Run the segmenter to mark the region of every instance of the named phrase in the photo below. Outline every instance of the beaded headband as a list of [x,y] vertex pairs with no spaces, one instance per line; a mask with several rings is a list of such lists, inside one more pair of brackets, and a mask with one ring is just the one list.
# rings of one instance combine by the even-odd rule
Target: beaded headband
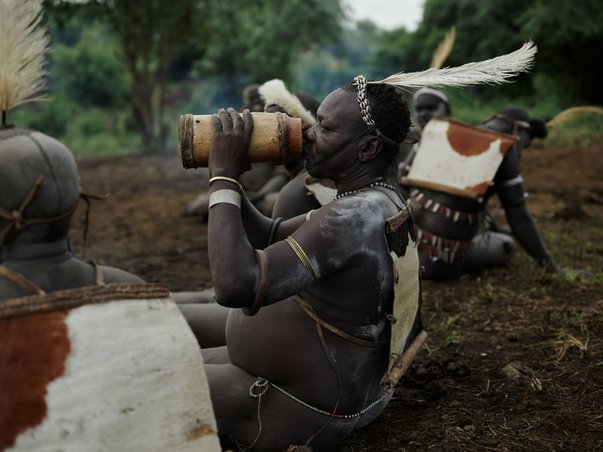
[[400,72],[389,76],[381,80],[373,81],[367,81],[363,75],[356,76],[353,83],[358,88],[357,100],[362,112],[363,120],[367,126],[374,129],[379,137],[391,144],[396,142],[382,135],[370,114],[370,106],[366,94],[366,84],[385,84],[407,90],[423,88],[429,86],[451,86],[458,87],[473,86],[481,84],[499,84],[505,82],[510,78],[522,72],[528,72],[532,67],[537,49],[533,41],[528,41],[519,49],[513,52],[486,60],[468,63],[459,67],[439,68],[433,67],[423,71],[408,73]]
[[373,127],[377,136],[390,145],[397,146],[397,142],[387,137],[379,130],[370,113],[370,107],[367,97],[366,99],[367,83],[366,79],[363,75],[359,75],[354,78],[354,82],[353,84],[357,86],[358,93],[357,94],[357,100],[361,110],[364,123],[369,127]]

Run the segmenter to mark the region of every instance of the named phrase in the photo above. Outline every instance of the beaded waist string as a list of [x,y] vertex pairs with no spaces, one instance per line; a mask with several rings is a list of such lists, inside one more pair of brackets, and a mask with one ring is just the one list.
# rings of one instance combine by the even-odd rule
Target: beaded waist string
[[465,222],[470,225],[477,224],[479,220],[479,213],[475,212],[466,212],[451,208],[425,196],[425,194],[414,188],[410,193],[410,198],[413,204],[417,205],[422,209],[439,215],[449,219],[453,222]]
[[327,411],[316,407],[298,398],[276,384],[270,382],[264,378],[258,377],[249,390],[250,397],[260,398],[267,392],[270,387],[273,387],[286,396],[297,403],[311,410],[320,414],[338,419],[351,419],[359,417],[384,400],[392,393],[386,392],[381,396],[358,412],[351,414],[340,414]]
[[418,251],[427,254],[430,258],[444,262],[448,264],[458,264],[465,261],[471,245],[471,240],[455,240],[442,237],[432,234],[418,227],[417,228]]

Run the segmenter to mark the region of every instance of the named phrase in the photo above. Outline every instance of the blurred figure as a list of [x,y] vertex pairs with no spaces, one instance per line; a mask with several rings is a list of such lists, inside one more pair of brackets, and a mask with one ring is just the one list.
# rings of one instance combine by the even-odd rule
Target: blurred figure
[[[269,212],[278,213],[281,220],[293,217],[321,206],[306,188],[306,179],[311,177],[303,170],[304,164],[303,158],[288,160],[285,164],[278,164],[274,169],[272,178],[264,185],[262,199],[259,206],[255,203],[256,208],[265,215],[270,216]],[[278,112],[285,113],[290,116],[302,119],[302,129],[306,130],[316,122],[316,112],[321,102],[308,93],[303,91],[290,92],[281,80],[273,79],[260,86],[260,90],[265,107],[265,111],[271,113]],[[206,303],[213,303],[215,295],[214,287],[197,292],[178,292],[173,294],[182,311],[191,319],[197,318],[195,304]],[[208,307],[204,307],[202,315],[206,338],[204,344],[211,347],[223,340],[223,329],[213,330],[216,322],[207,322],[208,316],[220,317],[220,307],[214,304],[211,313]],[[248,194],[248,199],[253,202],[257,197],[252,199]],[[241,181],[247,172],[242,174]]]
[[3,185],[0,194],[0,300],[73,288],[108,283],[142,283],[141,279],[134,275],[118,269],[84,262],[74,257],[69,248],[68,239],[69,226],[80,197],[79,176],[74,158],[69,149],[54,138],[36,131],[9,126],[0,128],[0,179]]
[[[301,168],[299,159],[297,168],[292,161],[289,168],[282,164],[274,163],[255,163],[250,170],[241,175],[240,182],[245,190],[250,201],[264,214],[270,216],[279,191],[292,177],[290,170],[294,170],[296,175]],[[274,103],[268,105],[260,92],[264,90],[264,96],[270,88],[269,84],[274,81],[270,81],[263,84],[250,84],[243,90],[243,101],[240,111],[247,109],[252,112],[274,112],[279,111],[287,113],[284,109],[274,108]],[[209,194],[207,192],[201,194],[186,207],[182,213],[183,216],[201,216],[206,222],[208,213]],[[301,95],[308,101],[309,94],[305,93]],[[293,113],[288,115],[295,116]]]
[[[417,141],[414,143],[403,143],[400,148],[398,168],[398,178],[400,180],[407,175],[418,148],[418,140],[420,142],[421,132],[432,117],[437,116],[449,116],[452,114],[451,107],[448,97],[442,90],[425,87],[416,91],[413,96],[413,105],[414,115],[417,126],[412,128],[410,134]],[[401,184],[402,193],[408,196],[408,188]]]
[[[288,181],[277,194],[271,216],[279,221],[291,218],[322,206],[308,187],[309,180],[319,181],[310,177],[304,167],[303,157],[296,160],[288,161],[285,165],[292,178]],[[279,111],[284,112],[293,117],[298,117],[302,119],[302,126],[305,131],[316,123],[316,116],[320,101],[308,93],[298,90],[294,95],[288,92],[285,86],[279,81],[272,81],[265,84],[260,90],[266,101],[266,112]],[[330,202],[336,194],[334,189],[328,189],[334,191],[328,195]]]
[[[513,237],[517,240],[525,251],[546,271],[557,272],[561,270],[550,256],[543,243],[537,228],[527,209],[522,177],[520,173],[520,159],[523,149],[529,146],[534,137],[543,138],[547,135],[546,125],[540,120],[531,118],[524,109],[509,106],[500,110],[478,127],[518,137],[517,141],[504,156],[481,200],[473,200],[455,194],[454,190],[442,185],[441,189],[430,189],[422,187],[411,187],[410,195],[418,231],[420,256],[425,278],[438,280],[458,277],[464,273],[477,272],[496,266],[505,265],[510,259],[515,248]],[[513,235],[491,231],[480,232],[480,217],[484,215],[488,200],[496,193],[499,198]],[[449,167],[449,171],[463,172],[463,167]]]
[[243,92],[242,99],[242,105],[240,111],[247,109],[252,112],[259,112],[264,111],[264,103],[260,95],[259,90],[260,84],[250,84],[245,87]]
[[448,96],[441,90],[425,87],[416,91],[413,97],[413,101],[415,117],[420,130],[424,129],[424,128],[431,118],[435,116],[449,116],[452,114],[450,102]]

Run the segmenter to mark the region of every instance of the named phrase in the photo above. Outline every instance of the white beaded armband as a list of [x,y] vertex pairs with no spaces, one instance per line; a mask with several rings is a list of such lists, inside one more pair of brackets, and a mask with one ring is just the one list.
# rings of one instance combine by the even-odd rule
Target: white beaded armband
[[217,204],[224,203],[232,204],[240,208],[241,204],[241,196],[239,192],[234,190],[228,189],[223,189],[212,192],[209,197],[209,208]]

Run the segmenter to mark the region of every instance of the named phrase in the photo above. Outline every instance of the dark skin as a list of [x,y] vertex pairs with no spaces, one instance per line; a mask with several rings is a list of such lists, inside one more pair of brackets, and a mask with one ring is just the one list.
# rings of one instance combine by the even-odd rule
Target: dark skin
[[[230,204],[217,204],[210,209],[208,245],[212,277],[218,303],[231,308],[226,323],[226,347],[205,350],[206,369],[223,446],[231,447],[235,440],[244,445],[250,445],[258,432],[257,401],[247,393],[258,375],[267,378],[306,402],[322,409],[346,413],[357,412],[377,397],[379,381],[386,367],[387,349],[361,347],[326,332],[326,342],[337,363],[340,382],[318,340],[315,325],[290,297],[299,293],[323,319],[350,334],[370,340],[387,340],[388,328],[384,314],[393,300],[393,279],[391,258],[384,237],[384,221],[400,208],[382,191],[368,190],[341,198],[316,211],[307,222],[303,215],[283,222],[278,229],[275,243],[269,247],[266,243],[272,220],[259,214],[245,197],[240,209]],[[355,94],[337,89],[326,98],[319,109],[317,124],[304,133],[304,156],[312,176],[334,179],[339,193],[364,187],[373,182],[386,180],[390,163],[381,153],[381,140],[375,136],[364,136],[350,144],[340,155],[323,164],[317,162],[347,144],[365,128]],[[329,417],[305,408],[272,388],[261,401],[262,434],[255,445],[258,450],[283,450],[292,444],[303,444],[328,421]],[[249,111],[241,115],[231,109],[220,111],[213,121],[215,129],[209,165],[212,176],[224,176],[236,179],[247,169],[246,154],[253,125]],[[332,420],[310,445],[320,450],[327,450],[344,439],[353,429],[370,421],[383,409],[385,402],[360,417],[347,420]],[[254,317],[245,316],[238,308],[252,304],[259,279],[259,269],[253,249],[263,249],[268,259],[268,287],[264,306]],[[316,281],[283,238],[293,236],[307,255],[320,278]],[[211,191],[237,188],[233,183],[218,181],[211,185]]]
[[292,179],[281,189],[272,213],[272,218],[279,218],[288,219],[322,207],[316,199],[308,190],[306,186],[306,179],[308,175],[307,171],[303,171]]
[[259,93],[260,84],[253,84],[245,87],[242,98],[242,106],[241,111],[247,109],[254,112],[259,112],[263,111],[264,107],[264,103]]
[[449,115],[449,108],[446,103],[432,96],[423,95],[417,98],[414,105],[415,115],[418,125],[422,130],[429,121],[434,115],[444,116]]
[[[308,192],[306,185],[306,180],[308,173],[303,168],[303,158],[301,164],[296,160],[285,164],[290,173],[294,177],[287,181],[285,185],[281,187],[272,211],[272,217],[276,218],[288,219],[322,207],[321,205],[312,194]],[[282,108],[274,104],[266,108],[266,112],[281,112],[286,113]]]
[[[251,170],[241,175],[240,181],[246,191],[249,198],[264,214],[270,215],[274,204],[268,195],[276,193],[289,181],[291,177],[284,165],[272,163],[256,163]],[[259,93],[258,89],[260,85],[248,85],[243,92],[243,104],[241,110],[247,109],[253,112],[264,112],[264,103]],[[208,194],[203,192],[188,205],[183,212],[184,216],[200,215],[207,218]],[[273,106],[265,111],[267,112],[284,111],[281,109]]]
[[[486,193],[484,201],[480,203],[441,192],[423,190],[428,197],[447,206],[466,212],[481,212],[489,199],[495,192],[503,200],[509,200],[507,204],[503,203],[506,218],[515,238],[526,252],[543,268],[548,271],[561,271],[551,258],[541,238],[537,227],[527,209],[527,205],[523,196],[524,188],[522,183],[516,184],[511,188],[505,187],[502,184],[520,174],[520,157],[522,150],[531,142],[531,134],[525,129],[518,129],[519,140],[506,154],[494,178],[494,185]],[[490,249],[486,248],[479,249],[483,256],[471,256],[470,268],[432,260],[427,256],[420,254],[421,263],[426,269],[424,276],[429,279],[444,279],[457,277],[465,271],[482,270],[487,267],[487,262],[504,262],[506,257],[501,254],[506,252],[503,246]],[[418,226],[434,234],[458,240],[467,240],[473,238],[478,231],[478,224],[456,223],[439,215],[422,209],[419,207],[415,209],[415,219]],[[505,133],[513,133],[513,124],[496,119],[483,124],[482,127]]]
[[[21,231],[15,238],[4,245],[0,250],[0,263],[23,276],[46,292],[51,292],[87,286],[96,285],[94,268],[92,265],[75,258],[68,248],[67,235],[52,241],[38,241],[47,225],[35,225]],[[144,281],[137,276],[115,268],[100,266],[106,283],[141,283]],[[33,294],[32,293],[0,276],[0,301]]]
[[[272,163],[259,163],[253,165],[252,169],[241,175],[240,181],[245,188],[249,198],[257,207],[267,194],[277,192],[285,185],[290,178],[286,171],[283,167]],[[246,109],[253,112],[269,112],[282,111],[282,109],[275,108],[264,110],[264,103],[258,89],[260,85],[250,85],[245,88],[243,95],[243,103],[242,110]],[[260,206],[263,213],[270,215],[272,209],[272,205]]]

